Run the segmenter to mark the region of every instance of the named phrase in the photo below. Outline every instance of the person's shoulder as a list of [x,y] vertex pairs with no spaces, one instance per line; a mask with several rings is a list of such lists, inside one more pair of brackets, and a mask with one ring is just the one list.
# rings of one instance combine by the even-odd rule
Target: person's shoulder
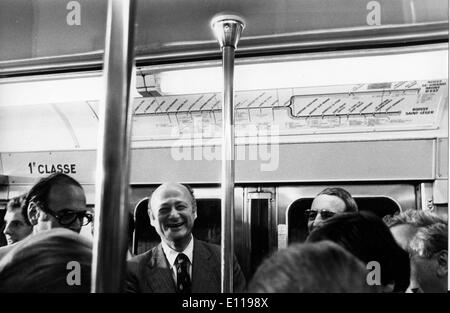
[[198,239],[194,238],[194,245],[200,245],[209,248],[209,249],[220,250],[220,245],[215,244],[211,243]]
[[196,249],[196,246],[202,249],[206,250],[210,252],[214,255],[218,255],[220,258],[220,255],[221,249],[219,245],[211,243],[209,243],[205,241],[197,239],[194,239],[194,249]]
[[158,245],[147,251],[141,254],[136,255],[131,258],[127,261],[129,265],[130,264],[138,264],[144,262],[146,262],[152,258],[156,254],[158,249],[160,248],[160,244],[158,244]]

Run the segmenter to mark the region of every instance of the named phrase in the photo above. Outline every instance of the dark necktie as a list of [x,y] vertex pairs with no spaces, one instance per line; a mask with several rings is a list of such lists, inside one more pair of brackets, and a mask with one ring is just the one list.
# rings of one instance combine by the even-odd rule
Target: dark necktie
[[177,272],[177,292],[180,293],[190,293],[191,291],[191,282],[189,277],[188,268],[189,259],[188,258],[185,254],[181,253],[179,253],[175,261],[175,264]]

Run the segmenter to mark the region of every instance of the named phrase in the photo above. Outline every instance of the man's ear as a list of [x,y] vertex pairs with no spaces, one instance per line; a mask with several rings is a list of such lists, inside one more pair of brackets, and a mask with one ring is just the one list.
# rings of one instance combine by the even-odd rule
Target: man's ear
[[43,213],[35,202],[30,202],[28,207],[27,212],[28,218],[30,222],[33,226],[36,225],[37,225],[40,214],[42,214]]
[[448,270],[448,252],[447,250],[443,250],[439,252],[438,251],[437,258],[438,266],[437,270],[437,274],[439,277],[443,277],[447,276]]
[[157,227],[155,225],[155,218],[151,208],[148,209],[148,213],[150,220],[150,222],[153,227]]
[[193,209],[193,215],[194,221],[197,217],[197,207],[195,203],[194,202]]

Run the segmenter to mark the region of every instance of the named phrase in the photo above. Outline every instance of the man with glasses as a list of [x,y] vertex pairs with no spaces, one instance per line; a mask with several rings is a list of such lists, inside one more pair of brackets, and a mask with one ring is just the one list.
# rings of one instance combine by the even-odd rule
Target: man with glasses
[[26,200],[28,218],[33,227],[33,233],[39,232],[45,230],[60,227],[69,229],[79,233],[82,226],[89,224],[92,220],[92,215],[87,212],[86,201],[85,195],[82,187],[74,178],[62,173],[55,173],[42,179],[30,189]]
[[[54,173],[47,177],[41,179],[34,185],[28,193],[23,206],[23,215],[28,217],[28,220],[33,228],[32,235],[46,230],[60,227],[70,229],[79,234],[82,226],[89,224],[92,220],[92,214],[87,212],[86,201],[85,195],[82,186],[74,179],[66,174],[58,173]],[[16,245],[11,245],[0,248],[0,259]]]
[[357,212],[358,208],[356,202],[348,191],[342,188],[336,187],[331,188],[327,188],[320,192],[314,199],[311,206],[311,209],[304,211],[308,219],[308,229],[310,233],[314,228],[318,226],[325,220],[337,214],[347,212]]

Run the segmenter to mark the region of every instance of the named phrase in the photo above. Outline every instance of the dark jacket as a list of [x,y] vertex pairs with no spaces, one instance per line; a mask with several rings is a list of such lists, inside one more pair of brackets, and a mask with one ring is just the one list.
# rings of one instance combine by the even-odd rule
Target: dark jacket
[[[162,248],[161,243],[152,249],[140,255],[134,257],[127,262],[127,271],[125,288],[125,292],[132,293],[172,293],[176,292],[176,287],[170,269],[169,265]],[[191,285],[192,283],[192,293],[221,293],[220,254],[220,246],[194,239],[193,259]],[[246,286],[246,281],[235,256],[234,259],[234,276],[233,280],[234,284],[234,292],[243,292]]]

